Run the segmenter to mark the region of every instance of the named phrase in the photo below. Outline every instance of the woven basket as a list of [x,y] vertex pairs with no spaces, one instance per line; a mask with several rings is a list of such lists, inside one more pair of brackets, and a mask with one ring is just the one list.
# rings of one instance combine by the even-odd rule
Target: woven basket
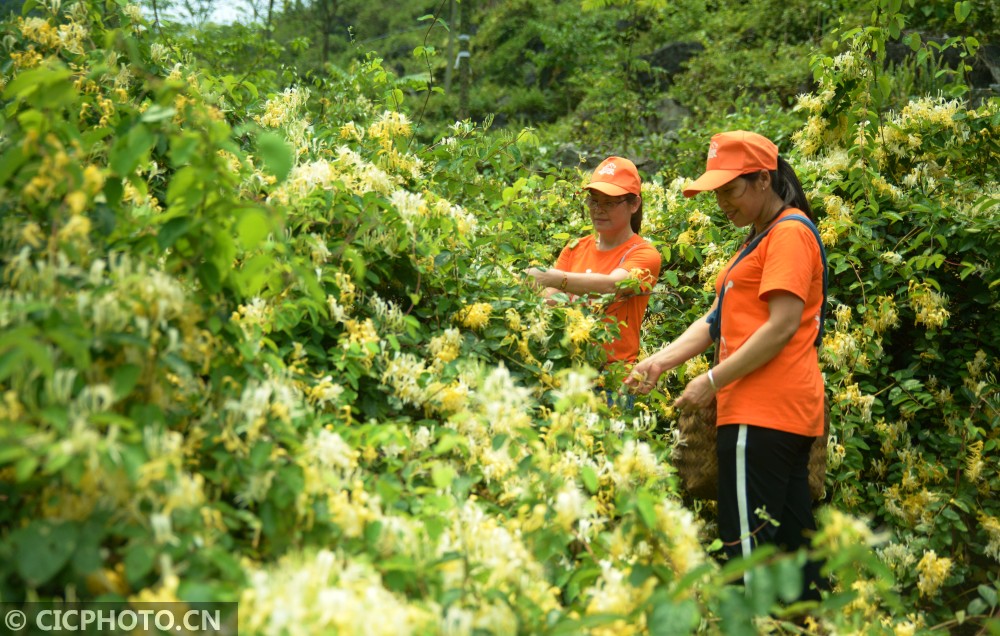
[[[718,478],[716,403],[714,399],[708,408],[682,412],[678,422],[679,435],[672,452],[672,460],[686,490],[696,498],[714,500],[718,498],[717,486]],[[825,497],[825,486],[827,455],[827,442],[830,426],[830,402],[826,396],[824,414],[824,434],[815,440],[810,450],[809,465],[809,487],[813,501],[819,501]]]

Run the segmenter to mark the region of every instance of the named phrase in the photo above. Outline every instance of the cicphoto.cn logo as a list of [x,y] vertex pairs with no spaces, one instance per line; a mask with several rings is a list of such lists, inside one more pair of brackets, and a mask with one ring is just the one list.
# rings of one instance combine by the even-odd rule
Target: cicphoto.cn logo
[[237,619],[235,603],[207,604],[161,604],[142,606],[97,602],[91,603],[75,603],[62,605],[53,603],[29,603],[17,608],[8,603],[0,607],[3,628],[0,632],[26,636],[51,633],[122,634],[137,632],[149,634],[236,634]]

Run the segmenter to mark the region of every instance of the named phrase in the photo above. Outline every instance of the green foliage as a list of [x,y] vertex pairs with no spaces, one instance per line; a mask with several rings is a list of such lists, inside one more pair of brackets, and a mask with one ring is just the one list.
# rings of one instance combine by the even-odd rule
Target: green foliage
[[[591,230],[578,196],[585,173],[548,167],[537,130],[492,129],[492,121],[417,124],[412,113],[425,113],[437,58],[430,40],[416,54],[430,75],[398,78],[380,56],[366,56],[351,67],[295,71],[280,62],[292,48],[253,41],[253,28],[157,34],[129,7],[78,2],[28,8],[38,14],[12,21],[0,101],[0,491],[0,596],[6,599],[240,600],[241,631],[269,634],[307,625],[313,631],[365,632],[376,615],[395,633],[719,633],[788,629],[802,609],[829,632],[916,633],[983,621],[996,613],[1000,546],[997,323],[998,113],[995,101],[976,108],[935,96],[911,100],[882,70],[880,56],[905,13],[885,2],[864,29],[846,30],[812,59],[814,90],[793,114],[737,93],[733,109],[704,115],[711,128],[754,128],[772,136],[797,168],[818,212],[831,266],[831,312],[822,359],[835,406],[828,501],[809,555],[760,550],[749,562],[716,563],[708,505],[684,500],[671,470],[671,398],[704,360],[694,360],[628,415],[593,391],[597,380],[613,391],[624,368],[598,375],[609,330],[591,304],[544,305],[524,283],[524,268],[550,265],[566,242]],[[644,173],[645,230],[665,259],[642,340],[646,352],[671,339],[708,307],[712,277],[741,239],[705,199],[683,199],[678,178],[698,173],[710,130],[683,129],[665,145],[616,130],[666,167]],[[690,23],[663,3],[590,3],[573,24],[596,29],[610,14],[626,20],[603,63],[622,64],[628,46],[643,47],[643,10],[664,29]],[[631,123],[642,117],[632,65],[621,76],[629,94],[598,109],[615,82],[578,82],[583,66],[564,78],[593,112],[594,129],[609,133],[619,106]],[[556,74],[594,31],[536,26],[533,65]],[[834,587],[816,608],[795,607],[798,568],[804,558],[823,558]],[[769,2],[764,15],[777,23],[810,23],[817,14]],[[559,82],[539,83],[510,101],[527,113]],[[253,72],[232,59],[259,53]],[[750,593],[731,585],[752,569]],[[219,51],[222,71],[201,69]]]

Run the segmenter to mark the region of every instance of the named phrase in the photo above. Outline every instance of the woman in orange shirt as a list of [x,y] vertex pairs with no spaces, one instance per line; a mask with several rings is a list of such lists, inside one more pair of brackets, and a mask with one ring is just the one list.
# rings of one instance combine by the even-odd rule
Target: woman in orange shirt
[[[717,398],[719,481],[719,530],[727,555],[748,557],[755,546],[766,542],[793,551],[807,546],[815,525],[808,483],[808,458],[813,440],[824,433],[824,389],[818,359],[824,288],[824,257],[811,210],[794,170],[778,154],[778,148],[768,139],[752,132],[734,131],[712,136],[705,173],[682,191],[687,198],[704,191],[714,191],[720,209],[736,227],[753,226],[746,244],[721,271],[716,282],[717,297],[711,311],[693,324],[673,342],[636,365],[625,384],[642,394],[650,391],[664,372],[705,351],[715,339],[720,359],[715,367],[690,381],[674,405],[680,409],[704,408]],[[818,599],[821,582],[818,563],[806,565],[803,599]]]
[[585,201],[596,233],[573,241],[563,249],[554,267],[549,269],[529,268],[526,272],[542,290],[542,294],[552,302],[554,294],[565,293],[570,299],[591,294],[619,294],[605,309],[605,314],[617,323],[620,336],[607,346],[608,364],[618,361],[634,363],[639,353],[640,328],[648,303],[648,295],[644,293],[619,292],[618,283],[637,272],[646,292],[654,285],[659,275],[661,260],[658,251],[638,234],[642,220],[641,180],[634,164],[627,159],[613,156],[604,160],[595,170],[589,183],[584,187],[588,192]]

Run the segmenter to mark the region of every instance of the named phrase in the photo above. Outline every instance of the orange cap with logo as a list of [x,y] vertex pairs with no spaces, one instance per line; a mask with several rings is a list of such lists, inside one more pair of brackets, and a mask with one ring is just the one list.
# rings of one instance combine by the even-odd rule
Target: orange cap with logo
[[751,132],[739,130],[715,134],[711,140],[704,174],[683,189],[684,197],[691,197],[701,192],[714,190],[739,176],[763,170],[772,171],[777,169],[778,157],[778,147],[764,136]]
[[619,157],[614,156],[606,158],[595,170],[590,181],[584,188],[601,192],[610,196],[619,196],[627,194],[639,195],[641,191],[641,181],[636,167],[630,160]]

